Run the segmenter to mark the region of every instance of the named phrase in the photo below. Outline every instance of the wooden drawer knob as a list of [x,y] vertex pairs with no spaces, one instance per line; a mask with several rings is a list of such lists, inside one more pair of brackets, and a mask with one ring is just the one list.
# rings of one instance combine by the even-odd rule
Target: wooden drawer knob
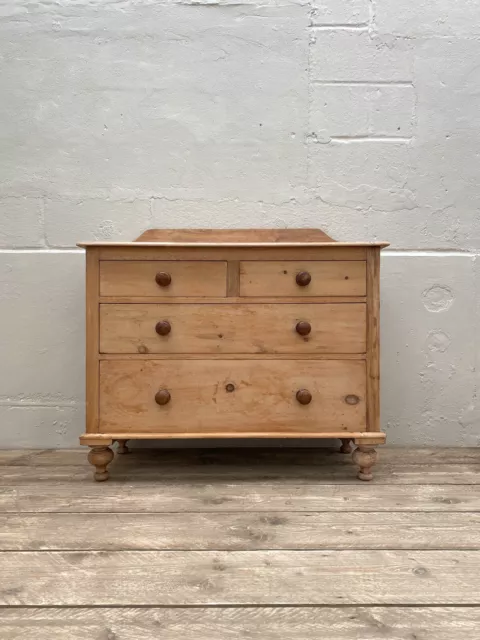
[[302,286],[303,287],[308,285],[311,281],[311,277],[310,273],[306,272],[299,272],[296,276],[296,282],[298,286]]
[[297,323],[295,328],[297,333],[302,336],[306,336],[310,334],[311,330],[311,326],[309,322],[305,321],[301,321]]
[[156,282],[159,286],[164,287],[168,287],[171,283],[171,276],[169,273],[165,272],[158,272],[155,277]]
[[156,333],[161,336],[165,336],[169,334],[171,331],[171,325],[168,321],[164,320],[160,321],[156,324],[155,329]]
[[306,405],[310,403],[312,399],[312,396],[310,392],[306,389],[299,389],[296,394],[296,398],[299,403],[303,405]]
[[165,405],[169,403],[171,398],[169,391],[165,389],[161,389],[156,393],[155,398],[155,402],[159,405]]

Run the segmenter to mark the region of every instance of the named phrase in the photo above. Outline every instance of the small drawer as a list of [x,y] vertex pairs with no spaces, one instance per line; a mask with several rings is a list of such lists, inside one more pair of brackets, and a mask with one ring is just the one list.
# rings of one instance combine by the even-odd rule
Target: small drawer
[[366,296],[366,261],[243,261],[240,265],[240,295],[245,297],[268,296],[300,297],[319,296]]
[[185,354],[312,354],[364,353],[366,349],[366,303],[308,304],[188,304],[100,304],[100,353]]
[[100,296],[160,297],[162,298],[179,297],[226,297],[227,270],[226,262],[186,261],[100,261]]
[[361,361],[331,360],[316,361],[300,360],[174,360],[125,361],[112,360],[100,362],[100,432],[107,433],[197,434],[225,435],[297,433],[301,435],[317,433],[364,431],[366,427],[365,394],[365,363]]

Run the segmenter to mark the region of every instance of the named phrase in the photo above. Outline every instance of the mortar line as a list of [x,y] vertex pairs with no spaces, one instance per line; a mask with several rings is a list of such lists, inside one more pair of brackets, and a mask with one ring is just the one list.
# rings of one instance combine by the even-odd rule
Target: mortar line
[[[308,189],[310,186],[311,162],[311,153],[310,146],[308,143],[308,139],[310,135],[311,127],[311,120],[312,104],[313,100],[312,95],[312,88],[313,84],[312,79],[312,46],[314,42],[315,35],[307,30],[306,34],[308,39],[307,42],[307,128],[307,134],[304,143],[305,143],[306,163],[306,184]],[[309,27],[313,26],[312,25],[314,13],[314,8],[311,0],[309,1],[309,12],[310,22]]]
[[335,142],[347,144],[351,143],[368,142],[397,142],[408,143],[413,139],[410,137],[399,136],[361,135],[356,136],[352,136],[331,136],[330,140]]
[[16,402],[0,401],[0,406],[4,407],[17,408],[72,408],[80,406],[83,406],[84,403],[74,402],[70,403],[60,402],[32,402],[34,401],[20,402],[21,401]]
[[368,0],[369,12],[369,22],[370,32],[374,32],[376,29],[376,9],[375,0]]
[[45,215],[46,207],[45,196],[40,199],[40,204],[39,208],[38,219],[41,229],[42,239],[44,248],[48,248],[48,243],[47,239],[46,230]]
[[6,249],[4,248],[0,249],[0,254],[61,254],[66,253],[83,254],[85,250],[78,248],[74,247],[58,248],[32,248],[25,247],[21,248],[10,248]]
[[368,31],[369,27],[368,23],[361,23],[357,24],[313,24],[309,25],[309,28],[316,31],[334,31],[338,30],[349,31],[357,32]]
[[408,257],[461,257],[474,258],[480,254],[466,250],[464,251],[460,250],[438,249],[433,248],[429,249],[401,249],[389,248],[382,251],[382,256],[398,256],[400,255]]
[[373,80],[375,81],[362,80],[358,81],[354,80],[313,80],[312,85],[329,86],[356,86],[375,87],[382,86],[405,87],[412,87],[414,86],[412,81],[386,81]]

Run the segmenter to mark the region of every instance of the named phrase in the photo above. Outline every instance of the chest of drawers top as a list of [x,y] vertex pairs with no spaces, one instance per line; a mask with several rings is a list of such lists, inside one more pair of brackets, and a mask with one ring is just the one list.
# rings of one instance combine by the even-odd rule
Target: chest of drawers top
[[148,230],[135,243],[80,243],[87,251],[87,430],[80,442],[94,446],[133,438],[212,437],[350,437],[359,443],[384,441],[379,424],[379,330],[379,252],[387,243],[336,243],[319,229],[264,230]]

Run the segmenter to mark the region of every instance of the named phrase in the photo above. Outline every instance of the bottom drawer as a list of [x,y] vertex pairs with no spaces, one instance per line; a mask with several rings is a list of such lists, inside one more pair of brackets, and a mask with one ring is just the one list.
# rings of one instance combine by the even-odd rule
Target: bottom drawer
[[100,363],[100,433],[131,433],[217,435],[266,433],[270,434],[295,433],[301,434],[366,430],[365,389],[365,362],[358,360],[266,360],[173,360],[105,360]]

